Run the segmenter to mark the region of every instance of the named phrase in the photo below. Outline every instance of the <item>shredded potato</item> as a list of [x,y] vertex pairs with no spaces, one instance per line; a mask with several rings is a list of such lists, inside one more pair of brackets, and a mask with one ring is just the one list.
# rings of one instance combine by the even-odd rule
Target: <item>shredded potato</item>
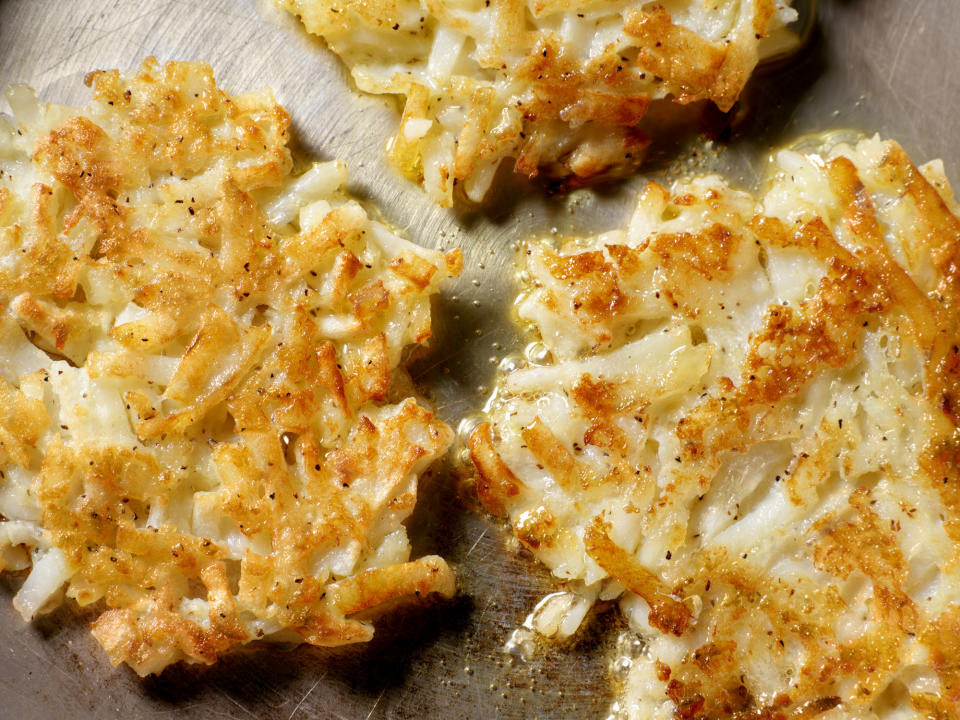
[[455,196],[480,203],[486,196],[502,161],[512,158],[516,172],[531,178],[541,174],[565,188],[629,172],[643,160],[650,138],[637,126],[653,101],[671,98],[682,104],[705,100],[729,111],[760,58],[781,52],[796,40],[786,27],[797,15],[784,0],[673,0],[657,3],[584,0],[389,0],[276,0],[278,5],[299,16],[308,31],[323,37],[348,66],[358,87],[365,92],[401,96],[405,104],[400,124],[388,147],[394,163],[442,205],[452,205]]
[[105,604],[92,630],[114,664],[125,662],[143,676],[179,660],[209,663],[235,644],[262,638],[330,645],[369,640],[373,627],[350,616],[399,596],[453,593],[453,574],[440,557],[412,560],[403,522],[415,504],[418,475],[449,446],[453,433],[409,396],[401,365],[403,350],[430,337],[430,294],[461,268],[460,254],[424,250],[396,236],[341,191],[346,171],[340,162],[317,164],[295,177],[287,143],[289,118],[268,91],[230,97],[216,87],[210,67],[199,63],[158,64],[151,58],[136,73],[96,72],[87,77],[95,99],[82,109],[40,104],[23,86],[7,92],[17,123],[0,125],[0,570],[30,572],[13,602],[26,620],[70,597],[80,605]]
[[960,707],[960,474],[960,354],[960,216],[939,162],[916,169],[899,145],[874,138],[812,154],[777,152],[770,186],[759,199],[710,177],[645,188],[628,229],[563,244],[529,242],[525,256],[530,285],[518,303],[520,317],[533,324],[553,358],[505,374],[488,407],[488,418],[469,435],[479,497],[490,511],[507,517],[520,542],[566,583],[566,589],[543,600],[526,624],[543,635],[570,636],[596,600],[617,600],[645,650],[617,659],[624,680],[614,718],[870,718],[955,717]]

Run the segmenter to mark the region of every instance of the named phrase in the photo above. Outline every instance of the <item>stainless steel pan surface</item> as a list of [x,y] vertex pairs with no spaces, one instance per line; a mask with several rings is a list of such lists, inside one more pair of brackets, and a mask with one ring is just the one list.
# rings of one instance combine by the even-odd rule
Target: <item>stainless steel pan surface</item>
[[[954,183],[960,182],[960,8],[958,0],[821,0],[815,25],[804,49],[790,61],[764,70],[752,82],[743,104],[746,112],[714,142],[695,140],[695,159],[684,142],[659,154],[648,171],[615,186],[552,198],[536,187],[505,194],[490,210],[471,212],[440,209],[419,189],[388,167],[382,147],[395,126],[397,109],[390,101],[357,95],[336,57],[265,0],[0,0],[0,88],[13,81],[31,84],[45,100],[78,104],[89,98],[82,79],[90,69],[133,68],[145,57],[206,60],[212,64],[219,84],[230,93],[270,86],[292,116],[299,151],[320,159],[340,157],[349,163],[352,192],[380,207],[385,218],[421,245],[463,248],[466,270],[436,303],[433,351],[416,362],[413,375],[451,425],[482,407],[498,359],[529,341],[510,324],[509,309],[515,290],[515,242],[528,236],[598,231],[623,225],[634,195],[648,179],[680,172],[723,171],[745,186],[759,181],[769,148],[807,134],[848,128],[897,138],[918,163],[941,156]],[[532,559],[512,546],[506,533],[458,495],[456,474],[446,466],[425,479],[411,527],[415,553],[439,552],[456,565],[462,592],[453,602],[401,607],[378,623],[376,638],[369,645],[334,650],[262,648],[234,653],[213,667],[179,666],[142,681],[126,668],[113,669],[87,630],[91,617],[67,606],[26,626],[10,605],[18,580],[0,578],[0,718],[232,718],[372,720],[376,718],[603,718],[607,711],[607,665],[620,622],[616,612],[599,610],[571,644],[545,647],[537,660],[525,663],[501,652],[507,637],[551,585]]]

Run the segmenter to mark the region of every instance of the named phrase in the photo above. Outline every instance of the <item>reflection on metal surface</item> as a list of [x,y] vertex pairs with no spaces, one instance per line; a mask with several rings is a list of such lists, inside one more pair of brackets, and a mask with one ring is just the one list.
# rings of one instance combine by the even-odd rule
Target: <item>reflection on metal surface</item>
[[[917,162],[942,156],[952,180],[960,179],[960,53],[960,7],[955,0],[824,0],[808,45],[796,59],[763,69],[732,116],[708,119],[715,139],[689,138],[663,150],[645,173],[622,183],[566,196],[545,196],[540,188],[507,184],[496,205],[486,212],[439,209],[419,188],[395,175],[383,155],[383,145],[395,126],[397,108],[389,102],[356,94],[335,57],[265,0],[156,0],[147,4],[133,0],[0,0],[0,88],[13,80],[32,84],[44,99],[80,104],[87,96],[81,78],[92,68],[133,67],[145,56],[209,60],[222,86],[233,91],[269,85],[291,114],[300,151],[317,158],[343,157],[350,165],[351,191],[376,203],[389,221],[425,247],[464,248],[465,273],[437,302],[433,350],[416,361],[415,377],[452,425],[483,408],[500,357],[522,352],[529,339],[508,321],[516,290],[517,241],[529,236],[585,234],[623,225],[637,192],[649,178],[718,170],[744,186],[757,183],[770,148],[807,134],[848,127],[898,139]],[[462,594],[452,603],[402,608],[380,625],[370,646],[337,650],[239,653],[210,668],[181,667],[142,683],[126,670],[113,670],[89,636],[84,613],[64,609],[27,627],[9,605],[17,580],[0,579],[0,637],[7,661],[0,663],[0,717],[47,718],[67,701],[76,720],[105,717],[250,717],[288,720],[335,717],[347,719],[416,718],[440,710],[448,720],[499,718],[602,718],[610,707],[605,685],[621,625],[616,612],[589,617],[583,632],[561,646],[538,647],[537,659],[527,664],[501,652],[505,642],[543,595],[556,589],[530,558],[514,548],[504,532],[457,495],[457,480],[449,468],[439,468],[423,482],[422,499],[411,523],[416,553],[437,552],[457,564]]]

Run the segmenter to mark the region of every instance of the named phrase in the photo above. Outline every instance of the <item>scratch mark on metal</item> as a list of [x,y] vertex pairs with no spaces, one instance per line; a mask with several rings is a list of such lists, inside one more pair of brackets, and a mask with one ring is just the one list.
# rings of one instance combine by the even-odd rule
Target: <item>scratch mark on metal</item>
[[86,50],[103,41],[132,27],[136,27],[138,23],[155,14],[162,14],[166,8],[160,7],[155,7],[123,22],[123,24],[105,29],[92,39],[80,46],[72,48],[56,62],[41,70],[40,75],[44,76],[80,55]]
[[[241,22],[247,22],[248,18],[235,13],[228,12],[222,5],[229,5],[229,3],[223,3],[220,5],[211,5],[208,11],[233,20],[237,20]],[[175,5],[180,5],[194,10],[197,4],[186,0],[168,0],[168,9]]]
[[291,720],[298,711],[305,701],[312,693],[328,673],[324,672],[307,691],[300,700],[289,715],[287,720]]
[[487,612],[493,604],[494,601],[491,598],[487,603],[480,615],[477,622],[478,626],[481,624],[484,617]]
[[469,557],[474,551],[482,539],[487,533],[487,529],[484,529],[470,548],[464,557]]
[[386,688],[384,688],[381,692],[374,704],[371,708],[366,717],[365,720],[370,720],[376,708],[379,704],[384,694],[385,694]]
[[925,3],[922,0],[916,3],[914,10],[905,26],[901,32],[900,40],[897,47],[891,67],[888,74],[891,76],[895,75],[900,63],[906,41],[910,33],[920,14],[922,8]]
[[41,661],[44,665],[51,666],[73,685],[77,687],[76,677],[67,672],[56,662],[52,662],[50,658],[42,654],[25,642],[18,643]]
[[222,695],[229,701],[245,713],[251,717],[256,718],[258,717],[255,714],[237,700],[233,698],[227,693],[223,691]]

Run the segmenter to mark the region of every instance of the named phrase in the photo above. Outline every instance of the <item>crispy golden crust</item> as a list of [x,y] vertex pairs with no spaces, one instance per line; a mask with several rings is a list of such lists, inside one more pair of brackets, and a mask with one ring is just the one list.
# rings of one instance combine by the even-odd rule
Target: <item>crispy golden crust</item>
[[527,177],[546,176],[568,188],[632,171],[643,159],[650,138],[637,127],[652,102],[671,97],[680,104],[708,99],[727,112],[733,105],[761,56],[761,39],[779,31],[794,16],[787,3],[759,0],[744,2],[673,2],[670,13],[663,5],[632,2],[597,3],[590,0],[563,3],[513,0],[461,4],[437,0],[404,0],[375,4],[362,0],[277,0],[279,5],[300,17],[309,32],[322,36],[347,65],[362,91],[403,96],[404,108],[399,130],[389,143],[390,157],[405,174],[423,183],[428,193],[445,206],[458,194],[476,203],[484,199],[500,162],[512,158],[516,172]]
[[595,560],[611,577],[615,578],[631,592],[642,598],[650,606],[649,621],[652,626],[665,633],[681,636],[688,628],[692,619],[691,613],[682,603],[672,596],[660,579],[614,542],[608,534],[609,527],[601,517],[597,517],[584,533],[584,543],[587,554]]
[[[423,250],[391,234],[339,190],[345,172],[338,162],[315,166],[295,179],[286,143],[289,118],[268,93],[230,97],[218,89],[206,64],[147,62],[136,73],[93,72],[94,103],[83,110],[37,106],[34,123],[0,135],[9,163],[0,162],[0,340],[5,358],[0,364],[0,509],[5,559],[25,541],[9,529],[33,527],[34,569],[14,603],[27,618],[57,602],[59,587],[80,604],[106,603],[92,630],[115,664],[125,662],[143,675],[182,659],[209,664],[235,644],[276,634],[326,646],[366,640],[374,633],[370,623],[350,617],[402,595],[453,594],[453,573],[439,557],[410,561],[403,521],[415,506],[417,477],[450,444],[451,431],[413,400],[395,396],[392,384],[405,347],[430,337],[429,296],[443,279],[460,271],[461,255]],[[33,185],[17,176],[29,167]]]
[[[554,356],[550,364],[519,369],[503,377],[486,422],[471,437],[485,507],[509,519],[518,538],[586,601],[618,597],[633,627],[647,642],[647,654],[635,657],[618,705],[623,718],[728,718],[959,716],[954,629],[958,605],[958,425],[956,412],[960,218],[939,166],[915,167],[897,144],[874,139],[809,157],[786,151],[777,154],[776,173],[760,202],[711,178],[680,183],[671,192],[649,185],[628,230],[562,246],[530,243],[526,257],[531,284],[517,305],[522,318],[532,321]],[[530,620],[548,634],[565,625],[542,608]]]

